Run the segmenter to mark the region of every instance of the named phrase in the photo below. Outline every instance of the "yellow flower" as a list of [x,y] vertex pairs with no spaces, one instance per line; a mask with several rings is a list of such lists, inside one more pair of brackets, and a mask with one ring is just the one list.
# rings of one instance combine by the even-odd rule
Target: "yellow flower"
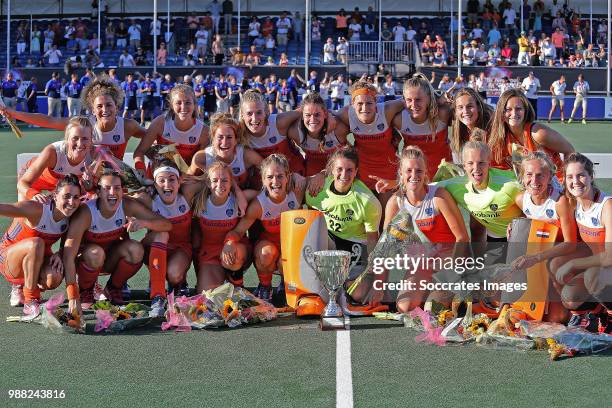
[[224,300],[222,315],[225,320],[230,320],[235,317],[238,313],[238,309],[237,304],[230,299]]
[[439,326],[444,327],[448,322],[456,317],[454,312],[450,310],[443,310],[439,313],[438,318],[438,322]]

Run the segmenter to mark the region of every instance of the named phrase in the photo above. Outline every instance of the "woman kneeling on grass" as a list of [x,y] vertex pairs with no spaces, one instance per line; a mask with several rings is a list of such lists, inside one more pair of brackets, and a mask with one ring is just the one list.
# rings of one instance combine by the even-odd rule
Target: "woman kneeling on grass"
[[[13,222],[4,235],[0,244],[0,270],[12,287],[10,302],[11,306],[24,305],[24,315],[31,320],[40,314],[41,290],[49,290],[58,287],[64,277],[64,266],[60,253],[53,253],[51,247],[59,239],[63,240],[68,229],[68,219],[80,206],[81,189],[78,177],[74,175],[67,175],[57,183],[49,201],[44,203],[36,201],[23,201],[13,204],[0,204],[0,215],[13,218]],[[67,288],[70,299],[74,299],[74,295],[77,291],[74,285]]]

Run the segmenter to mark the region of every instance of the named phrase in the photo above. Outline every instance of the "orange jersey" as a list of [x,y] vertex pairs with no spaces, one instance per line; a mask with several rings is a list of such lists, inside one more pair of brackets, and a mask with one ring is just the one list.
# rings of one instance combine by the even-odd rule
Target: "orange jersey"
[[107,147],[113,155],[121,160],[123,159],[127,145],[127,139],[125,135],[125,124],[124,119],[120,116],[116,116],[116,125],[110,132],[104,132],[99,129],[97,123],[95,116],[90,116],[90,121],[94,124],[93,141],[94,145]]
[[265,191],[263,191],[256,197],[262,208],[262,214],[260,218],[263,230],[259,240],[268,240],[275,243],[280,246],[280,233],[281,213],[285,211],[298,209],[301,208],[300,204],[295,196],[294,192],[290,192],[281,203],[274,203],[268,196]]
[[97,199],[93,199],[85,203],[91,212],[91,222],[89,227],[85,234],[84,240],[88,243],[94,243],[106,248],[115,242],[125,237],[127,233],[125,229],[127,222],[123,207],[123,203],[120,203],[115,213],[109,218],[104,218],[100,212],[97,205]]
[[15,218],[3,236],[0,242],[0,248],[7,248],[25,239],[36,237],[42,238],[45,243],[45,256],[52,256],[52,245],[58,240],[64,236],[68,228],[68,219],[64,218],[58,222],[53,219],[53,209],[54,203],[43,204],[43,211],[41,217],[36,226],[33,227],[29,226],[25,218]]
[[512,148],[512,144],[518,144],[528,152],[533,152],[538,150],[543,151],[550,157],[557,168],[557,177],[561,180],[563,176],[562,170],[563,168],[563,164],[559,153],[552,150],[546,147],[540,146],[533,140],[532,133],[533,123],[526,123],[524,129],[524,134],[523,136],[525,144],[524,146],[519,144],[518,142],[509,131],[506,133],[506,137],[505,141],[507,157],[505,154],[500,163],[493,159],[492,158],[491,167],[507,170],[512,170],[511,164]]
[[602,214],[605,203],[612,197],[601,192],[588,210],[584,210],[578,201],[575,212],[578,229],[579,234],[583,242],[587,243],[594,253],[600,253],[604,251],[605,235],[606,233],[603,221]]
[[200,139],[202,131],[204,127],[204,123],[198,119],[195,119],[195,124],[189,129],[185,131],[179,131],[176,127],[173,119],[165,120],[162,135],[158,136],[156,142],[163,145],[175,144],[178,152],[188,165],[190,164],[193,156],[200,148],[201,139]]
[[230,195],[224,204],[218,206],[214,206],[209,197],[206,203],[206,207],[198,216],[199,225],[202,233],[202,239],[199,254],[199,259],[205,263],[219,263],[219,257],[223,248],[226,234],[235,228],[239,221],[237,203],[234,194],[230,192]]
[[269,115],[268,122],[268,126],[264,135],[259,137],[250,136],[249,141],[249,146],[264,158],[265,158],[274,153],[284,154],[289,161],[290,171],[303,174],[304,170],[304,162],[303,157],[296,152],[290,141],[285,135],[281,135],[276,125],[276,115]]
[[429,121],[419,124],[415,123],[407,110],[403,110],[401,116],[401,127],[400,131],[404,141],[404,147],[414,145],[420,148],[426,156],[428,167],[427,172],[430,180],[432,180],[437,171],[439,163],[444,159],[448,162],[452,162],[452,154],[448,139],[448,125],[441,121],[437,121],[436,130],[432,133]]
[[349,106],[348,112],[350,129],[354,137],[354,143],[359,159],[359,178],[370,190],[375,190],[376,180],[369,178],[370,174],[385,179],[395,179],[397,176],[398,159],[396,153],[396,147],[392,144],[393,134],[393,130],[387,123],[384,112],[384,104],[380,102],[377,106],[377,111],[375,119],[371,124],[363,124],[357,117],[353,107]]
[[338,140],[334,131],[326,135],[322,144],[320,140],[312,138],[308,136],[305,137],[300,126],[298,126],[298,131],[299,139],[303,141],[300,146],[304,153],[305,157],[305,175],[306,177],[314,175],[320,172],[326,167],[329,157],[340,147],[340,143]]
[[[240,186],[244,187],[248,178],[248,173],[245,162],[244,157],[244,146],[237,144],[233,160],[229,165],[233,176]],[[216,161],[220,161],[216,156],[213,146],[209,146],[205,149],[206,163],[207,168],[212,165]]]
[[451,243],[456,242],[455,236],[451,230],[446,220],[439,210],[435,203],[434,199],[438,186],[431,184],[427,186],[427,192],[419,207],[412,206],[404,196],[398,204],[409,213],[417,226],[430,241],[436,243]]
[[172,225],[172,229],[169,234],[168,246],[170,246],[190,243],[191,239],[191,227],[192,213],[188,203],[180,193],[172,204],[165,204],[157,194],[153,200],[152,207],[152,211],[161,216],[171,221]]

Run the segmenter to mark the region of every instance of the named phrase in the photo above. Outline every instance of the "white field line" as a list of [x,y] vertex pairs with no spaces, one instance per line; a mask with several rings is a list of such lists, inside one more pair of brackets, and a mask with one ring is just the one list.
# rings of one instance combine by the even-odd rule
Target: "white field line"
[[351,353],[350,330],[350,324],[349,322],[346,330],[338,330],[336,334],[336,408],[353,408],[353,395],[352,372]]

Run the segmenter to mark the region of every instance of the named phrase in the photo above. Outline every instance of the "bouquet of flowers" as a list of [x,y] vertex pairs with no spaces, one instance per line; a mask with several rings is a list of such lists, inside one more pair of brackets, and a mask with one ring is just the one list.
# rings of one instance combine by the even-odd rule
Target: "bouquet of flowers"
[[232,328],[247,324],[252,324],[275,319],[277,315],[276,309],[270,304],[258,298],[243,288],[234,286],[230,283],[226,283],[212,290],[208,290],[196,296],[175,298],[171,292],[168,297],[168,308],[166,314],[166,321],[162,325],[162,331],[174,328],[178,331],[189,331],[193,329],[216,328],[226,326]]
[[85,333],[85,322],[81,316],[73,316],[71,313],[67,313],[64,309],[60,307],[64,302],[64,297],[63,293],[57,293],[50,298],[44,305],[41,305],[41,313],[35,319],[27,319],[22,316],[10,316],[6,318],[7,322],[17,322],[38,323],[42,325],[46,328],[56,333],[77,333],[81,334]]
[[150,307],[137,303],[129,303],[124,306],[118,306],[112,305],[108,300],[100,301],[91,306],[95,312],[96,324],[94,329],[95,333],[105,330],[105,331],[114,333],[146,325],[154,319],[149,316]]

